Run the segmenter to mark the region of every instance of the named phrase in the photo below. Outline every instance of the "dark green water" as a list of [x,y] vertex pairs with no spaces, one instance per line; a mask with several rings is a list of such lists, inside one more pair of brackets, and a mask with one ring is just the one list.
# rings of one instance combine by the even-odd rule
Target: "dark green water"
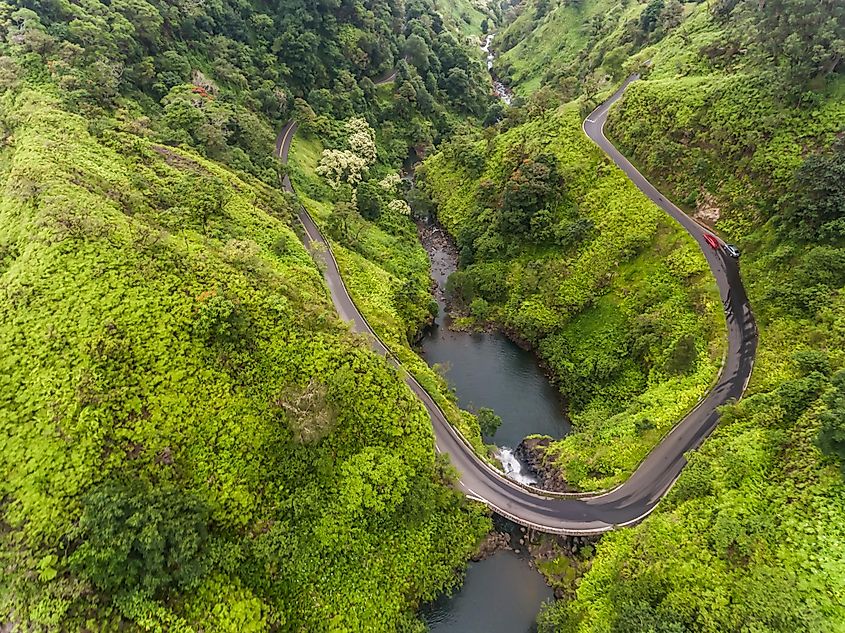
[[[567,433],[570,426],[558,393],[550,384],[533,354],[520,348],[501,334],[456,332],[449,329],[449,317],[445,313],[445,286],[448,275],[455,270],[456,254],[454,246],[439,228],[424,224],[420,228],[421,238],[432,261],[432,278],[436,282],[435,295],[441,311],[437,321],[421,342],[423,354],[429,364],[438,363],[447,367],[446,376],[463,408],[489,407],[502,417],[503,423],[493,438],[484,439],[501,447],[500,457],[509,476],[525,482],[532,482],[511,452],[526,435],[538,433],[561,437]],[[442,597],[423,609],[423,615],[433,633],[528,633],[536,630],[536,618],[543,602],[554,598],[540,573],[531,567],[526,556],[504,550],[483,561],[470,564],[462,587],[451,597]],[[512,523],[505,521],[507,531],[519,530]]]
[[531,434],[541,434],[559,438],[564,436],[570,428],[559,393],[551,384],[532,353],[522,349],[500,333],[478,333],[456,332],[449,329],[449,316],[445,314],[445,293],[446,279],[456,268],[456,255],[454,247],[438,227],[423,227],[423,240],[432,262],[432,277],[437,285],[436,299],[440,308],[440,315],[421,343],[424,357],[429,364],[439,364],[445,367],[447,380],[454,387],[461,407],[470,410],[485,407],[493,409],[504,421],[494,437],[484,439],[501,447],[515,448],[524,437]]
[[540,574],[529,566],[528,561],[510,551],[502,551],[485,560],[470,564],[464,584],[457,593],[450,597],[442,597],[424,609],[423,615],[433,633],[529,633],[536,630],[535,620],[541,604],[553,599],[552,591],[545,583]]

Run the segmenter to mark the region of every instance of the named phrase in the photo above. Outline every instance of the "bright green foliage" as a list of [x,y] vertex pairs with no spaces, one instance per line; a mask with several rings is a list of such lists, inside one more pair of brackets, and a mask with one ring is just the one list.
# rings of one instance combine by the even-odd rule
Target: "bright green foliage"
[[319,271],[290,226],[291,206],[284,196],[251,178],[241,177],[198,155],[116,130],[90,135],[86,118],[66,111],[46,90],[24,86],[4,92],[0,105],[5,137],[0,162],[4,193],[0,205],[0,457],[2,508],[0,607],[3,619],[36,629],[87,630],[179,630],[389,630],[412,622],[415,606],[450,584],[489,521],[444,484],[425,411],[394,370],[337,320]]
[[[420,330],[437,312],[430,293],[429,260],[418,239],[415,226],[408,216],[384,213],[374,222],[367,221],[356,211],[351,211],[343,201],[337,201],[336,196],[314,172],[322,146],[317,139],[300,134],[294,141],[290,158],[290,168],[298,196],[316,222],[326,229],[324,233],[333,238],[332,247],[347,289],[368,322],[402,363],[404,368],[414,375],[444,410],[448,418],[476,448],[480,454],[485,454],[476,417],[457,407],[454,396],[445,382],[411,347]],[[345,230],[333,230],[340,227],[342,221]]]
[[488,437],[494,435],[502,423],[502,419],[492,409],[481,407],[475,414],[478,421],[481,432]]
[[845,471],[845,372],[841,371],[833,379],[834,390],[825,398],[828,410],[820,415],[821,427],[819,434],[819,445],[824,453],[838,458]]
[[[603,537],[592,569],[581,581],[574,601],[555,605],[541,615],[541,630],[584,633],[646,630],[674,632],[773,631],[839,632],[845,619],[845,484],[842,477],[843,441],[842,367],[845,362],[845,280],[841,234],[841,147],[834,142],[845,119],[842,76],[828,77],[799,52],[811,30],[821,66],[825,66],[825,30],[801,29],[842,9],[826,3],[748,2],[709,2],[716,19],[702,6],[654,51],[654,66],[646,80],[635,83],[611,117],[608,129],[650,177],[743,245],[741,269],[761,335],[749,394],[738,404],[726,407],[714,435],[695,453],[664,503],[640,526]],[[790,49],[762,62],[757,47],[782,46]],[[786,78],[793,68],[804,68],[802,82]],[[767,29],[747,28],[751,19],[762,19]],[[794,105],[794,87],[804,92],[800,106]],[[741,54],[738,42],[750,45]]]
[[495,62],[495,71],[525,97],[542,86],[549,86],[567,102],[582,92],[593,98],[596,88],[605,86],[605,74],[616,81],[621,79],[630,63],[628,59],[649,44],[662,38],[677,27],[689,6],[674,0],[655,0],[648,2],[605,0],[565,0],[552,6],[546,12],[547,0],[534,0],[523,5],[523,9],[496,40],[495,47],[502,52]]
[[814,439],[818,425],[813,406],[803,411],[797,424],[785,424],[777,399],[761,393],[727,409],[714,436],[695,454],[665,503],[641,527],[612,533],[602,539],[591,571],[583,578],[574,601],[555,605],[541,614],[541,631],[676,631],[717,632],[742,630],[839,632],[845,613],[841,597],[845,587],[845,531],[845,487],[836,468],[820,466]]
[[[583,135],[575,108],[568,106],[511,129],[458,154],[449,147],[425,161],[420,177],[437,205],[439,219],[458,240],[463,269],[451,276],[447,288],[480,321],[492,320],[533,344],[548,363],[569,405],[576,431],[549,449],[572,484],[591,490],[619,483],[710,386],[721,360],[724,332],[721,306],[704,258],[687,234],[654,205]],[[461,156],[477,153],[483,159],[481,169],[467,166]]]
[[[835,210],[842,152],[834,149],[815,155],[807,149],[830,146],[845,119],[845,81],[836,77],[813,92],[798,107],[783,98],[784,87],[772,77],[768,67],[751,66],[743,61],[718,57],[724,46],[725,31],[702,8],[659,46],[647,81],[633,83],[621,104],[612,113],[606,130],[626,152],[650,173],[659,173],[659,180],[673,198],[695,209],[710,220],[720,217],[720,228],[738,236],[748,233],[754,223],[771,218],[782,206],[791,209],[781,217],[787,230],[812,239],[836,239]],[[673,169],[663,171],[662,166],[672,163]],[[821,236],[811,233],[826,226]]]

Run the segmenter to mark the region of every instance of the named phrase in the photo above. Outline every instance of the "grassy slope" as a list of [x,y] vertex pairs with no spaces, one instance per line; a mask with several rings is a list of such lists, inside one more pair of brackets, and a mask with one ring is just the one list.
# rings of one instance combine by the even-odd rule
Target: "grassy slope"
[[504,30],[496,43],[502,50],[495,63],[498,74],[506,78],[517,93],[526,96],[538,89],[546,81],[557,74],[556,69],[572,69],[562,77],[577,75],[579,69],[579,57],[593,37],[593,44],[586,61],[593,67],[599,67],[612,76],[620,71],[604,63],[606,54],[619,61],[635,53],[630,42],[623,44],[625,24],[637,20],[646,4],[620,2],[616,0],[584,0],[576,3],[558,3],[548,9],[548,13],[537,20],[535,3],[526,3],[518,16]]
[[454,30],[467,37],[476,36],[482,31],[481,23],[489,14],[486,0],[435,0],[434,7],[453,24]]
[[674,34],[658,45],[650,79],[634,84],[621,106],[614,111],[608,130],[659,186],[692,208],[707,197],[723,211],[717,227],[743,246],[742,270],[760,330],[760,344],[749,393],[739,406],[727,408],[715,433],[695,455],[665,503],[642,526],[608,535],[601,543],[592,570],[583,579],[575,601],[559,605],[545,613],[545,630],[589,632],[657,627],[693,631],[841,631],[845,616],[845,491],[840,470],[819,452],[816,442],[824,404],[817,396],[829,388],[824,378],[800,368],[793,354],[820,351],[835,369],[845,365],[845,301],[841,288],[823,288],[824,300],[817,311],[794,310],[777,299],[784,288],[811,283],[797,276],[814,244],[796,244],[778,235],[764,220],[778,210],[773,204],[810,148],[828,145],[845,119],[845,84],[841,77],[821,93],[814,107],[791,108],[778,103],[763,70],[746,60],[730,71],[714,69],[698,55],[701,48],[721,35],[703,6]]
[[[503,262],[485,264],[503,271],[508,289],[506,299],[494,307],[494,320],[533,340],[560,382],[565,396],[578,403],[572,414],[576,431],[551,449],[572,484],[588,489],[598,489],[621,482],[665,432],[701,397],[716,374],[722,354],[724,325],[715,285],[710,280],[703,257],[683,230],[644,197],[582,133],[577,112],[568,105],[541,122],[530,123],[500,135],[487,159],[485,173],[477,179],[439,153],[425,162],[425,182],[438,204],[440,221],[454,234],[473,219],[479,182],[486,177],[496,179],[504,151],[523,136],[534,149],[551,152],[557,157],[571,198],[598,229],[598,235],[572,254],[550,248],[525,248],[521,254]],[[633,361],[629,351],[630,331],[644,314],[659,324],[665,341],[676,341],[688,335],[693,339],[697,357],[687,374],[668,375],[661,369],[666,358],[653,358],[650,370]],[[666,354],[666,347],[652,352]]]
[[[159,147],[139,137],[112,131],[100,139],[88,135],[86,120],[67,112],[43,89],[5,92],[1,112],[11,131],[2,150],[3,197],[0,203],[0,457],[4,503],[2,609],[4,620],[70,630],[84,627],[85,617],[114,628],[119,620],[165,630],[266,630],[271,624],[317,630],[392,629],[417,603],[449,584],[488,522],[436,482],[431,431],[423,409],[388,366],[337,321],[318,271],[290,227],[290,207],[279,195],[255,181],[246,181],[188,151]],[[208,568],[197,587],[155,597],[107,595],[94,591],[83,573],[68,563],[81,538],[76,526],[88,492],[109,480],[129,478],[193,495],[210,509],[208,544],[202,555]],[[331,423],[315,441],[297,441],[298,422],[282,406],[310,383],[323,386]],[[216,182],[223,193],[204,224],[191,213],[196,197]],[[208,307],[215,297],[225,297],[232,318],[215,321]]]
[[[705,200],[723,210],[717,227],[735,238],[742,238],[770,216],[778,195],[786,189],[794,172],[810,148],[830,145],[845,119],[845,78],[840,77],[819,94],[816,101],[797,108],[778,103],[773,82],[752,60],[741,61],[729,72],[717,69],[705,61],[697,51],[721,38],[723,32],[711,19],[703,6],[680,28],[657,46],[648,80],[634,83],[608,123],[608,133],[679,201],[692,208]],[[670,170],[663,169],[670,162],[675,166]]]
[[[612,10],[617,14],[619,3],[615,0],[597,0],[577,6],[561,3],[555,6],[543,17],[536,19],[536,9],[533,4],[526,5],[516,19],[510,23],[500,37],[499,47],[505,41],[510,47],[500,55],[496,62],[496,68],[507,68],[511,86],[520,94],[527,95],[540,87],[545,71],[553,65],[567,65],[575,59],[588,40],[588,25],[591,18],[608,14]],[[642,7],[636,3],[626,11],[626,16],[638,13]]]

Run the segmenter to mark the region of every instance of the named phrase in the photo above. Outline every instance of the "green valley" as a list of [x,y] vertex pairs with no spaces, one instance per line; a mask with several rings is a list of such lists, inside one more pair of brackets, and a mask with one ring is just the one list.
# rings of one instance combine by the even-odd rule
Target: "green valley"
[[[556,7],[498,62],[522,85],[567,92],[554,75],[565,70],[583,76],[582,101],[624,77],[625,64],[615,71],[614,45],[651,62],[611,114],[605,132],[665,192],[742,248],[741,264],[760,332],[760,346],[748,397],[724,410],[716,433],[692,459],[666,501],[641,527],[610,534],[599,543],[597,556],[570,602],[557,604],[541,616],[541,630],[556,631],[811,631],[837,631],[843,619],[843,501],[841,425],[843,244],[842,143],[845,100],[841,72],[843,9],[835,3],[746,3],[741,1],[682,6],[684,18],[669,29],[643,39],[609,31],[608,45],[586,49],[596,54],[586,58],[569,53],[594,26],[601,2]],[[544,75],[528,74],[536,60],[528,44],[567,20],[578,25],[561,38],[543,40],[556,51]],[[540,10],[538,3],[529,5],[511,31]],[[642,12],[644,5],[620,3],[623,12]],[[671,3],[649,3],[644,9],[660,4],[663,18]]]
[[[536,616],[540,633],[840,632],[845,615],[845,6],[837,0],[521,0],[310,1],[0,0],[0,357],[0,631],[385,631],[520,630]],[[571,432],[540,438],[525,453],[491,445],[505,421],[484,402],[469,402],[456,374],[514,405],[529,436],[539,427],[521,376],[510,376],[478,351],[491,343],[537,370],[549,406]],[[434,364],[425,347],[438,329],[454,357],[481,359],[467,369]],[[506,104],[485,68],[481,44],[491,34],[493,76],[515,93]]]

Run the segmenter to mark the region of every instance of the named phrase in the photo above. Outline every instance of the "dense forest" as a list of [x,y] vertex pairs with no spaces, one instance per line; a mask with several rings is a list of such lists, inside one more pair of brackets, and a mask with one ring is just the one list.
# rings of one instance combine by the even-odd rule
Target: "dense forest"
[[533,120],[511,127],[507,117],[494,137],[453,139],[418,171],[424,192],[431,196],[443,225],[456,236],[463,268],[449,278],[448,290],[469,315],[464,321],[482,325],[493,322],[535,348],[546,362],[566,399],[576,430],[553,449],[570,486],[586,490],[610,487],[622,482],[663,435],[708,390],[721,360],[725,334],[720,300],[704,258],[691,238],[653,204],[582,134],[577,106],[568,106],[552,112],[535,112]]
[[[843,620],[845,517],[843,383],[843,327],[845,171],[845,79],[842,74],[845,9],[840,3],[803,1],[682,3],[656,0],[647,3],[594,1],[547,3],[541,0],[518,5],[498,44],[503,52],[495,68],[522,96],[488,139],[515,125],[538,144],[551,134],[532,133],[532,117],[549,120],[548,106],[576,98],[583,115],[633,70],[644,74],[610,115],[606,133],[663,191],[742,248],[741,267],[760,331],[760,346],[748,397],[725,409],[716,433],[692,459],[666,501],[642,526],[604,536],[589,572],[580,580],[571,600],[558,602],[540,617],[543,631],[839,631]],[[591,453],[570,446],[582,429],[593,436],[596,427],[575,415],[576,433],[551,448],[549,456],[579,483],[572,465]],[[498,192],[493,213],[506,213],[510,171],[493,172],[487,165],[476,178],[489,178],[467,191],[482,197],[488,187]],[[644,337],[629,320],[607,326],[632,337],[613,356],[636,360],[637,343]],[[447,193],[452,185],[437,163],[452,160],[445,151],[426,174],[434,189]],[[594,374],[593,391],[579,387],[572,402],[576,412],[585,397],[615,383],[613,374]],[[610,438],[631,433],[626,415],[603,420]],[[464,276],[476,293],[484,290],[483,279],[469,262]],[[510,300],[491,314],[508,323]],[[577,368],[607,366],[589,359]],[[492,260],[504,263],[513,255],[498,253]],[[563,364],[562,388],[571,384]],[[558,144],[567,127],[557,123]],[[579,332],[577,319],[564,329]]]
[[[0,214],[0,371],[2,491],[0,621],[19,630],[416,630],[415,607],[452,585],[490,520],[450,488],[451,470],[435,457],[429,420],[398,374],[337,320],[317,266],[298,239],[292,201],[278,187],[282,166],[272,156],[275,132],[290,116],[328,128],[356,113],[365,126],[420,110],[420,128],[402,127],[379,143],[386,162],[410,144],[426,145],[466,116],[485,112],[487,95],[480,63],[470,58],[456,29],[425,3],[170,3],[135,0],[124,2],[23,2],[0,6],[0,171],[4,183]],[[381,116],[372,79],[400,63],[408,100]]]
[[[741,268],[760,331],[760,346],[747,397],[722,409],[722,421],[653,515],[639,526],[607,534],[577,565],[579,576],[539,618],[543,632],[839,631],[845,618],[845,98],[845,5],[835,0],[531,0],[496,3],[432,0],[313,1],[7,0],[0,4],[0,380],[0,628],[16,630],[301,631],[422,630],[416,608],[459,582],[461,569],[491,525],[486,511],[453,490],[454,470],[435,453],[429,419],[396,370],[339,322],[315,258],[302,246],[295,207],[302,203],[329,239],[350,294],[373,327],[477,450],[486,456],[476,416],[459,409],[446,381],[414,352],[414,343],[433,315],[428,259],[418,240],[413,218],[434,215],[460,248],[460,266],[447,287],[463,328],[498,328],[538,353],[567,402],[574,432],[546,448],[545,460],[573,490],[600,490],[620,483],[713,383],[726,345],[721,302],[702,255],[689,235],[655,206],[581,133],[581,119],[633,71],[642,75],[610,115],[606,134],[669,196],[742,249]],[[477,44],[498,23],[494,72],[517,92],[511,107],[493,99]],[[276,133],[291,118],[301,124],[287,166],[272,155]],[[414,184],[400,174],[409,151],[423,161]],[[278,183],[287,173],[298,194],[284,194]]]

